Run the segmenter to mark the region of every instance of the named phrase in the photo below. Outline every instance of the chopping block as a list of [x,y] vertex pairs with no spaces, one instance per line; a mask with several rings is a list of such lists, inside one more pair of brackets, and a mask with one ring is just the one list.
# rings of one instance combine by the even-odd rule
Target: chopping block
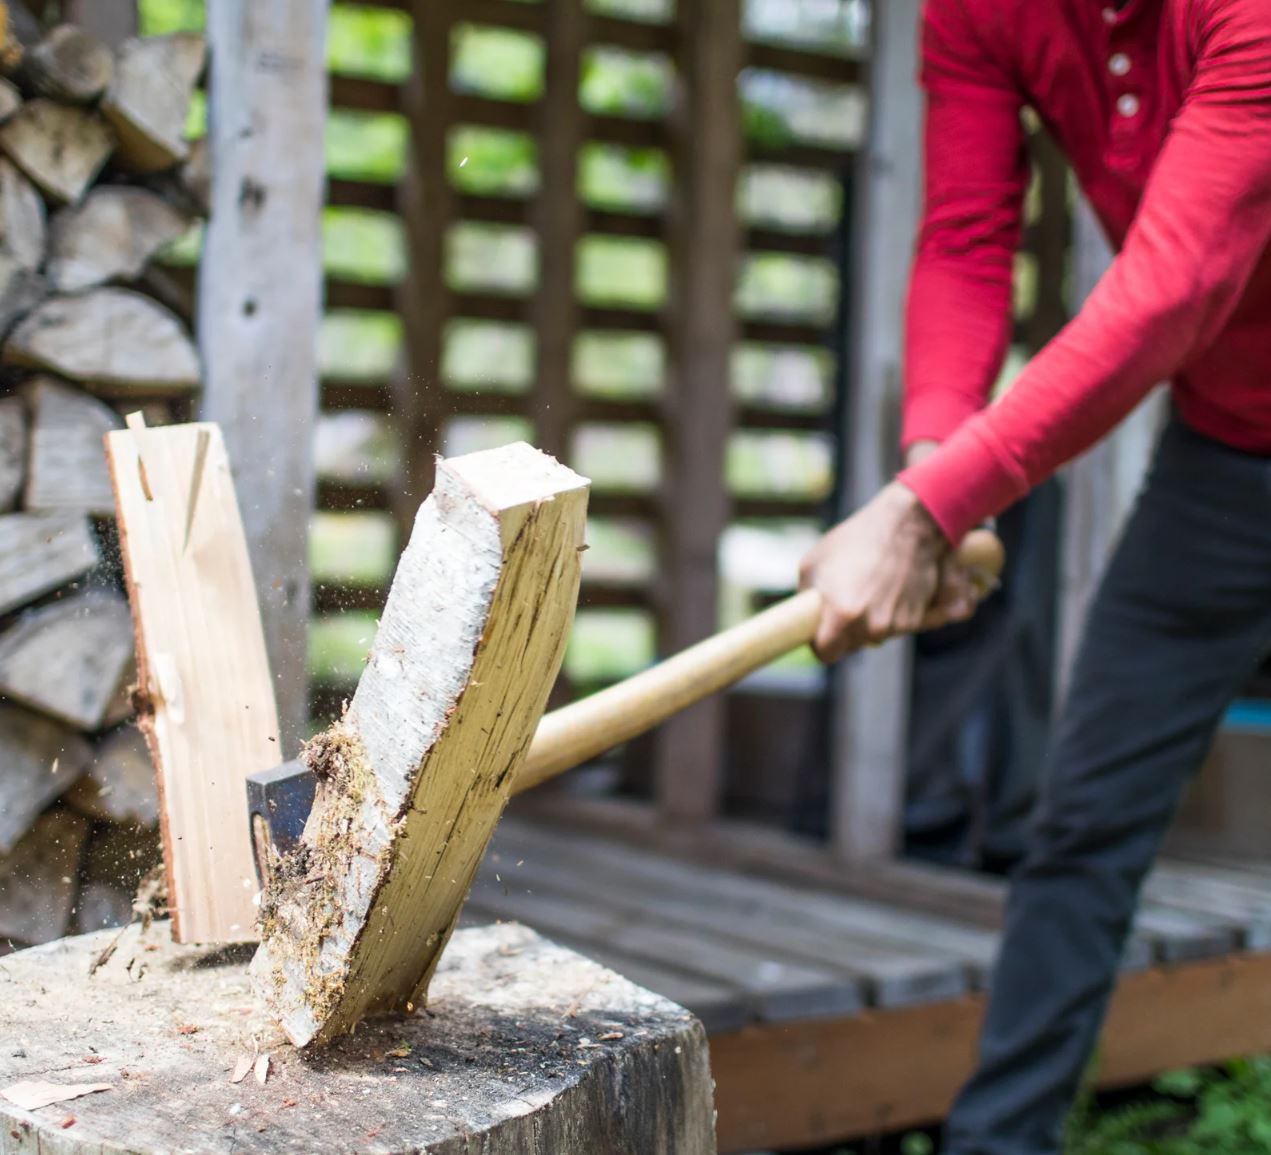
[[[174,944],[169,927],[98,932],[19,952],[3,959],[5,1030],[0,1052],[0,1155],[199,1152],[211,1155],[271,1155],[278,1152],[455,1155],[554,1155],[613,1152],[647,1155],[711,1155],[715,1150],[712,1092],[704,1030],[688,1012],[514,923],[457,931],[432,984],[429,1014],[366,1024],[313,1059],[288,1046],[279,1030],[260,1030],[243,949]],[[89,974],[113,942],[113,955]]]

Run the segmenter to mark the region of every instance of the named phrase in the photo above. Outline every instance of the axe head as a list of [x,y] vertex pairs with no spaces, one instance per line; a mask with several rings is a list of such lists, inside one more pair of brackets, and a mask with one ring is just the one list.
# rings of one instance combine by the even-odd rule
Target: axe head
[[313,805],[315,794],[315,778],[312,771],[297,758],[265,771],[255,772],[247,777],[246,786],[252,849],[258,882],[263,887],[271,876],[275,862],[298,843]]

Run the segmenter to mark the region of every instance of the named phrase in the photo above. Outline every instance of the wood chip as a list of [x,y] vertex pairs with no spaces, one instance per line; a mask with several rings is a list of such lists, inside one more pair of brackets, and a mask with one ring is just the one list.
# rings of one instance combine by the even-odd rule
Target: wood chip
[[245,1055],[239,1058],[236,1064],[230,1079],[231,1083],[237,1084],[242,1082],[253,1067],[253,1060],[251,1056]]
[[59,1085],[40,1081],[23,1081],[0,1090],[0,1096],[22,1109],[29,1110],[36,1110],[49,1105],[112,1089],[112,1085],[103,1083]]
[[254,1072],[256,1080],[260,1085],[264,1086],[267,1080],[270,1067],[270,1060],[268,1055],[260,1055],[256,1060],[254,1066]]

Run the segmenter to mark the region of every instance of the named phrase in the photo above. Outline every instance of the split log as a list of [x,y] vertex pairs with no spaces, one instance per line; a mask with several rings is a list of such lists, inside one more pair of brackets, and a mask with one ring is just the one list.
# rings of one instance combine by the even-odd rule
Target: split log
[[132,920],[132,909],[133,895],[127,889],[110,883],[84,882],[74,903],[71,933],[80,934],[125,926]]
[[159,807],[154,770],[144,736],[136,726],[129,725],[113,732],[101,740],[94,750],[93,759],[86,772],[66,796],[66,802],[83,815],[96,820],[150,827],[158,823]]
[[0,78],[0,123],[12,117],[22,105],[21,95],[15,85],[6,79]]
[[87,741],[79,734],[48,718],[17,706],[0,702],[0,814],[0,855],[11,853],[26,834],[42,810],[74,784],[89,764],[92,753]]
[[172,928],[182,941],[241,942],[254,938],[256,880],[245,801],[245,778],[281,762],[273,689],[251,569],[225,448],[217,426],[193,423],[160,429],[133,428],[108,434],[107,443],[129,593],[136,623],[140,694],[147,704],[140,720],[149,737],[161,793],[168,890],[176,916]]
[[133,38],[119,47],[114,79],[102,102],[102,112],[116,130],[119,140],[119,161],[135,171],[146,173],[172,168],[187,158],[189,152],[184,133],[192,96],[205,62],[206,48],[204,38],[184,33],[157,37]]
[[47,377],[39,377],[24,388],[31,417],[30,444],[24,507],[32,512],[74,511],[106,517],[114,515],[114,500],[102,441],[107,432],[123,427],[123,422],[115,411],[92,396]]
[[79,206],[62,210],[52,219],[47,275],[55,291],[74,292],[118,280],[135,280],[159,251],[183,235],[190,225],[190,217],[170,205],[163,197],[146,189],[123,186],[100,186],[89,194]]
[[37,40],[21,46],[20,51],[9,55],[5,72],[24,90],[65,104],[84,105],[96,101],[108,87],[114,74],[114,56],[111,49],[81,27],[62,23]]
[[[369,1024],[336,1048],[330,1062],[310,1063],[242,1014],[251,1002],[245,965],[227,953],[172,945],[160,928],[105,931],[41,947],[5,958],[5,1029],[21,1046],[0,1047],[0,1087],[27,1080],[101,1083],[112,1089],[43,1110],[21,1110],[0,1097],[0,1135],[18,1134],[7,1152],[73,1155],[118,1151],[147,1155],[195,1149],[210,1155],[306,1152],[317,1155],[370,1150],[389,1155],[714,1155],[713,1097],[706,1036],[699,1022],[676,1005],[518,925],[466,929],[456,934],[436,980],[435,1012],[398,1022]],[[234,1069],[250,1070],[259,1051],[263,1086],[252,1075],[232,1086]],[[115,950],[90,978],[90,968],[114,942]],[[85,1067],[84,1055],[102,1059]],[[61,1126],[71,1112],[76,1125]]]
[[88,518],[64,514],[35,514],[17,513],[0,516],[0,614],[4,614],[76,578],[99,563],[99,552]]
[[42,712],[81,730],[91,732],[100,729],[131,667],[133,652],[132,620],[126,600],[111,591],[95,590],[73,594],[25,614],[0,637],[0,695]]
[[61,203],[77,203],[115,149],[115,135],[96,113],[41,99],[27,103],[0,126],[0,146],[46,195]]
[[22,401],[19,397],[0,398],[0,514],[10,511],[16,503],[24,483],[27,435],[26,418]]
[[10,160],[0,157],[0,248],[21,268],[31,271],[38,269],[45,259],[46,243],[46,225],[43,201],[33,185]]
[[587,480],[526,445],[519,444],[438,463],[436,491],[421,507],[409,545],[401,558],[367,666],[345,717],[309,744],[304,756],[319,778],[315,804],[300,847],[275,873],[261,903],[262,946],[253,964],[258,992],[298,1047],[349,1032],[364,1016],[420,1005],[555,681],[577,601],[587,502]]
[[32,944],[49,942],[65,934],[70,925],[76,896],[79,867],[90,824],[80,816],[60,808],[44,814],[21,841],[7,854],[0,855],[0,937]]
[[199,361],[192,341],[176,316],[149,298],[127,289],[99,288],[78,295],[53,297],[43,303],[20,323],[4,346],[3,357],[8,364],[46,370],[87,385],[95,393],[108,396],[130,396],[151,391],[193,390],[199,383]]

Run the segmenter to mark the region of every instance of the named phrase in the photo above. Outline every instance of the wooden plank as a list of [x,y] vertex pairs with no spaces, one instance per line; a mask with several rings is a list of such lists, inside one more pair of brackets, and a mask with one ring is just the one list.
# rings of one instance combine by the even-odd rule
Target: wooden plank
[[858,85],[866,77],[863,62],[858,58],[794,47],[789,45],[770,42],[750,43],[747,52],[747,63],[753,68],[785,73],[840,85]]
[[307,537],[314,492],[312,448],[318,405],[317,340],[321,311],[321,215],[324,175],[323,145],[327,102],[325,51],[327,4],[296,0],[264,4],[245,0],[227,0],[209,7],[211,211],[199,276],[198,327],[206,374],[200,417],[221,424],[243,501],[244,523],[276,688],[284,754],[291,751],[304,734],[309,583]]
[[133,630],[127,602],[112,590],[91,589],[74,593],[25,614],[0,636],[0,696],[35,709],[77,729],[90,732],[100,730],[107,722],[107,714],[124,691],[133,671]]
[[600,858],[568,866],[536,855],[514,866],[504,860],[485,866],[481,876],[486,884],[487,902],[497,902],[507,915],[533,922],[533,917],[519,913],[536,899],[554,895],[567,903],[594,903],[617,917],[634,933],[647,927],[693,935],[730,955],[739,949],[768,955],[782,963],[799,967],[810,966],[847,976],[856,983],[865,1001],[872,1006],[895,1006],[958,997],[969,989],[967,969],[961,962],[934,949],[921,951],[869,935],[851,934],[798,917],[784,917],[753,895],[730,901],[692,893],[692,870],[682,865],[678,875],[651,890],[646,879],[631,875]]
[[0,614],[4,614],[77,577],[96,565],[99,559],[98,547],[87,518],[64,513],[46,514],[17,513],[0,516]]
[[4,771],[0,778],[0,855],[12,854],[47,805],[76,783],[91,759],[91,749],[81,735],[48,717],[5,702],[0,702],[0,762]]
[[633,919],[629,911],[618,911],[538,891],[505,896],[488,888],[479,896],[480,908],[504,918],[525,922],[549,936],[567,936],[584,954],[594,942],[622,955],[656,963],[673,958],[677,967],[713,981],[732,984],[742,991],[755,1019],[768,1022],[854,1014],[862,1008],[864,999],[856,981],[831,967],[804,964],[791,960],[771,944],[767,949],[736,943],[719,943],[689,927],[674,927],[648,920]]
[[456,10],[455,0],[415,0],[412,41],[415,67],[405,95],[411,142],[406,174],[399,191],[408,255],[405,278],[398,289],[399,311],[402,317],[407,371],[396,376],[393,383],[394,408],[406,451],[402,477],[394,507],[402,541],[408,539],[416,509],[433,488],[435,455],[440,449],[443,418],[440,382],[445,322],[452,312],[452,300],[445,275],[445,239],[454,214],[454,193],[448,178],[448,133],[454,117],[454,96],[449,85],[451,36]]
[[103,447],[103,436],[124,424],[115,411],[88,394],[60,383],[54,378],[39,376],[24,388],[31,416],[30,446],[23,508],[33,512],[79,512],[107,518],[114,513],[114,503]]
[[168,894],[174,911],[173,932],[179,942],[241,942],[253,938],[255,873],[243,801],[245,776],[279,762],[278,722],[250,560],[224,442],[216,425],[204,423],[152,429],[132,428],[107,435],[107,446],[137,641],[139,695],[145,698],[140,720],[149,742],[159,784]]
[[[898,452],[895,442],[901,378],[903,307],[915,228],[919,215],[922,101],[916,84],[919,4],[910,2],[883,5],[873,16],[870,144],[858,167],[857,217],[852,223],[859,242],[859,260],[851,283],[852,319],[844,355],[852,367],[853,386],[842,429],[842,516],[867,502],[895,473]],[[909,642],[897,641],[853,656],[835,677],[834,735],[832,745],[830,839],[834,853],[845,860],[860,862],[887,858],[896,851],[901,831],[906,761]]]
[[[717,547],[732,512],[724,479],[724,460],[734,415],[729,383],[732,351],[737,335],[732,296],[741,235],[734,209],[740,166],[741,113],[736,84],[742,61],[740,4],[735,0],[683,0],[678,9],[682,43],[677,61],[679,88],[673,131],[673,162],[677,177],[673,193],[668,359],[673,386],[665,391],[663,499],[660,540],[663,603],[660,608],[658,644],[663,653],[674,653],[715,632],[719,624]],[[718,811],[723,768],[724,712],[722,697],[716,696],[676,716],[656,736],[654,773],[656,805],[667,821],[702,822]]]
[[538,106],[539,190],[532,207],[531,220],[537,236],[539,277],[530,312],[530,322],[535,331],[536,385],[531,402],[537,446],[564,461],[569,458],[576,411],[573,383],[573,349],[579,318],[575,286],[578,243],[583,234],[584,212],[579,195],[579,152],[584,141],[579,91],[586,22],[583,0],[545,0],[545,90]]
[[[946,1115],[955,1094],[972,1071],[984,1002],[981,995],[956,1001],[849,1018],[752,1028],[711,1038],[712,1068],[716,1081],[719,1150],[724,1155],[752,1150],[829,1144],[883,1131],[900,1130],[936,1122]],[[1271,953],[1144,971],[1121,978],[1099,1049],[1098,1081],[1105,1087],[1138,1085],[1166,1070],[1224,1062],[1234,1056],[1262,1054],[1271,1048]]]
[[412,1007],[422,1000],[560,667],[577,599],[586,521],[587,481],[523,443],[447,460],[437,470],[437,488],[422,508],[399,566],[368,662],[348,711],[340,721],[306,747],[306,758],[320,782],[301,847],[276,873],[261,902],[262,944],[253,967],[262,1000],[298,1047],[343,1035],[367,1015]]

